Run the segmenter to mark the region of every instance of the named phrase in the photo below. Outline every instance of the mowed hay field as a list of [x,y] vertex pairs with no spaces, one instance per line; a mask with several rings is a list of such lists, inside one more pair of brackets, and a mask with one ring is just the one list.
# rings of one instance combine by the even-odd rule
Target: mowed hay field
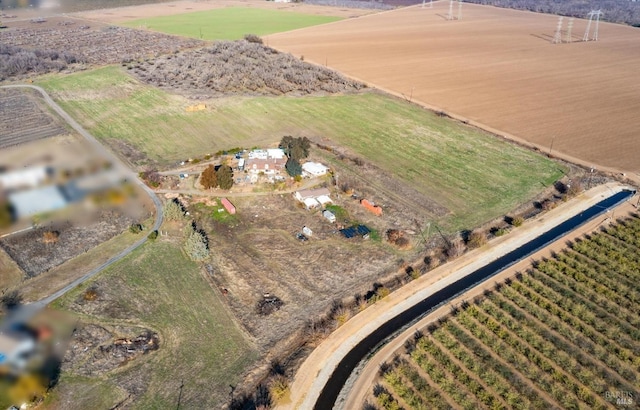
[[398,403],[404,408],[421,409],[476,408],[591,409],[608,409],[637,408],[640,368],[640,309],[637,302],[640,298],[640,239],[640,219],[635,215],[575,242],[549,259],[534,262],[530,269],[479,297],[454,309],[448,318],[443,318],[407,341],[391,364],[382,366],[378,386],[373,388],[370,400],[387,409]]
[[232,40],[241,39],[246,34],[253,34],[262,35],[293,30],[301,28],[340,20],[340,17],[310,15],[299,13],[292,13],[276,10],[231,7],[220,9],[139,19],[122,24],[132,28],[144,28],[155,31],[206,40]]
[[[197,157],[238,146],[247,147],[276,145],[284,135],[305,136],[320,141],[325,138],[374,164],[449,211],[440,221],[448,231],[470,228],[506,213],[534,196],[563,175],[564,171],[559,164],[531,151],[498,139],[480,130],[437,115],[400,99],[376,92],[359,94],[312,97],[234,97],[209,100],[207,111],[186,112],[185,107],[194,102],[139,83],[118,66],[101,69],[62,77],[52,76],[38,82],[75,118],[92,133],[126,157],[121,144],[148,158],[149,163],[165,166],[190,157]],[[147,161],[133,161],[142,168]]]
[[640,82],[637,78],[637,69],[640,65],[640,29],[600,22],[599,41],[579,42],[585,31],[587,22],[576,18],[573,28],[573,44],[551,44],[558,18],[554,16],[463,3],[461,21],[447,21],[448,2],[436,2],[433,9],[412,7],[339,22],[323,27],[317,27],[267,36],[269,45],[320,64],[325,64],[346,74],[420,102],[536,144],[548,151],[553,141],[553,152],[559,151],[582,160],[587,164],[596,164],[634,172],[640,172],[638,137],[640,103]]

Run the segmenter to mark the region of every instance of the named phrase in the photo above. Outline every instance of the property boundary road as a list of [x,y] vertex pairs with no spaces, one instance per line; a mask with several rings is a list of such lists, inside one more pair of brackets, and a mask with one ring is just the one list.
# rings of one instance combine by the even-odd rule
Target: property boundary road
[[[78,123],[54,101],[43,88],[33,85],[23,85],[17,84],[11,85],[0,86],[0,88],[29,89],[35,90],[41,94],[47,104],[65,121],[86,140],[102,155],[109,160],[127,177],[127,181],[134,183],[144,190],[153,202],[156,212],[156,216],[152,230],[158,230],[163,222],[162,203],[156,195],[144,182],[139,179],[137,175],[116,156],[105,148],[96,138],[87,131]],[[20,318],[24,318],[27,315],[31,315],[79,285],[90,279],[114,263],[122,259],[147,241],[146,235],[128,247],[119,254],[70,283],[49,296],[38,301],[25,306],[20,314]]]
[[456,281],[541,235],[563,222],[595,205],[603,199],[624,189],[621,184],[607,184],[593,189],[547,213],[540,218],[526,223],[511,234],[493,241],[481,249],[470,252],[451,263],[446,264],[400,289],[357,315],[333,333],[313,351],[297,372],[291,387],[290,401],[280,404],[280,409],[307,409],[314,408],[324,387],[341,361],[354,347],[382,325],[426,298],[438,289]]

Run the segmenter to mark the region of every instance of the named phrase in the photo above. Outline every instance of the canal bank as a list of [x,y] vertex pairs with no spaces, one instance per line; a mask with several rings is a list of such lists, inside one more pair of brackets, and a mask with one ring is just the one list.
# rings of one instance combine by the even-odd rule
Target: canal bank
[[538,219],[528,222],[505,237],[497,239],[481,249],[470,252],[455,261],[439,267],[401,289],[357,315],[333,333],[322,343],[318,346],[301,366],[291,386],[291,401],[280,404],[279,408],[315,408],[332,408],[333,401],[355,365],[368,353],[366,346],[371,344],[371,339],[364,343],[369,337],[384,338],[384,333],[394,329],[381,327],[391,321],[390,327],[400,328],[402,325],[394,319],[443,289],[537,238],[544,233],[580,214],[607,198],[622,191],[624,187],[617,184],[597,187],[562,205]]

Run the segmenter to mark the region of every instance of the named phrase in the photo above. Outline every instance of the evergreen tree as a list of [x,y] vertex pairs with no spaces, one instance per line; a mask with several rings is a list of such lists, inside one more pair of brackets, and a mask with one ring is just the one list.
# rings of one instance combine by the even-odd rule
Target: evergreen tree
[[293,177],[298,176],[302,174],[302,167],[300,163],[296,160],[295,159],[290,157],[287,161],[285,165],[285,168],[288,174]]
[[227,165],[223,165],[218,168],[217,174],[217,181],[220,188],[226,190],[230,189],[233,185],[234,181],[233,180],[233,171],[231,167]]

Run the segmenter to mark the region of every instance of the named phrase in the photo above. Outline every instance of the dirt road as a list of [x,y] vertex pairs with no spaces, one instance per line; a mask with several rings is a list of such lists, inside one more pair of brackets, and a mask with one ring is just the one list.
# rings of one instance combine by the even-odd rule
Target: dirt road
[[[136,184],[149,195],[153,202],[155,208],[156,216],[152,230],[158,230],[163,220],[162,205],[155,193],[138,178],[136,174],[132,171],[117,157],[109,151],[67,113],[40,87],[32,85],[7,85],[0,88],[26,88],[38,91],[43,97],[46,103],[63,119],[76,131],[90,143],[93,145],[97,152],[114,164],[117,169],[127,177],[128,181]],[[29,305],[29,312],[39,310],[77,286],[93,277],[114,263],[120,260],[147,241],[147,237],[145,236],[138,241],[104,263],[88,272],[54,293],[47,297]]]
[[[492,261],[528,242],[557,225],[623,188],[620,184],[609,184],[597,187],[545,214],[540,218],[529,222],[508,235],[493,241],[481,249],[470,252],[453,262],[442,266],[397,291],[354,317],[332,334],[320,345],[316,348],[299,369],[291,386],[290,402],[279,404],[279,409],[309,409],[313,407],[323,388],[338,364],[350,350],[368,335],[387,321],[434,293]],[[364,378],[353,391],[365,390],[366,381]],[[580,229],[594,229],[602,220],[601,216],[594,225],[588,224]],[[359,397],[355,397],[350,403],[356,403]],[[358,408],[350,405],[343,408]],[[411,333],[416,329],[412,326]]]

